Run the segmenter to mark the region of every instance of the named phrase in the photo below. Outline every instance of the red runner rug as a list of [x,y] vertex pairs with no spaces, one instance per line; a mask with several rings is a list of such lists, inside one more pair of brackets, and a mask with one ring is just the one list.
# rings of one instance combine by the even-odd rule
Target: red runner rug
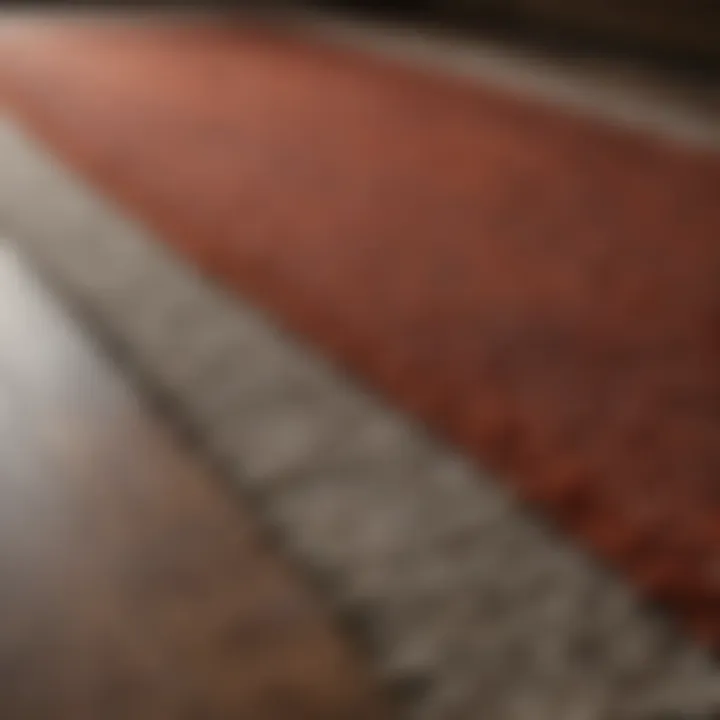
[[286,326],[314,343],[394,401],[498,471],[522,495],[603,556],[650,595],[672,606],[703,640],[720,646],[720,161],[710,156],[569,116],[556,109],[345,52],[250,30],[51,27],[5,30],[0,39],[0,98],[64,157],[147,222],[163,240],[243,296],[272,311]]

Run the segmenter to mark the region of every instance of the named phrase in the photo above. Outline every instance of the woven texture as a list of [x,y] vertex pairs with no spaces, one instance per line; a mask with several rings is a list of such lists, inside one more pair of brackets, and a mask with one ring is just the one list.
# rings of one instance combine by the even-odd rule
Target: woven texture
[[263,522],[275,531],[284,549],[314,578],[365,645],[387,685],[418,720],[476,719],[479,706],[494,720],[655,720],[659,717],[704,717],[720,704],[720,673],[716,664],[620,582],[536,520],[503,490],[503,485],[358,388],[312,352],[283,335],[267,318],[203,282],[193,270],[166,252],[150,235],[81,185],[14,128],[0,128],[0,233],[13,238],[105,339],[126,358],[176,419],[191,429],[255,504]]
[[716,200],[720,164],[684,151],[667,149],[482,91],[474,92],[357,59],[268,37],[223,31],[119,29],[49,33],[38,42],[9,39],[3,48],[5,85],[14,103],[73,159],[145,215],[195,261],[280,314],[290,326],[316,340],[407,408],[509,475],[519,489],[626,571],[641,587],[675,606],[702,637],[720,642],[716,487],[720,461],[718,347],[718,288],[720,213]]
[[237,31],[115,29],[103,32],[72,29],[8,36],[1,45],[3,91],[11,105],[70,159],[129,205],[197,264],[277,314],[287,326],[313,340],[399,404],[498,470],[525,496],[626,573],[644,591],[674,607],[699,638],[720,643],[717,476],[720,469],[718,303],[720,208],[716,203],[720,164],[714,159],[566,117],[555,111],[283,38]]

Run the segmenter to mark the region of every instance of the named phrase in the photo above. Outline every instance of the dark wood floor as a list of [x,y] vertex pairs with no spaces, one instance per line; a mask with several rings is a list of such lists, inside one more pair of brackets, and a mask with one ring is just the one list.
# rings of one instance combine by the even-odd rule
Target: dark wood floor
[[0,716],[5,720],[57,719],[212,720],[223,718],[333,720],[388,717],[378,693],[364,667],[316,599],[302,585],[293,571],[262,542],[245,512],[229,500],[220,482],[188,455],[145,409],[134,393],[55,304],[15,255],[0,247]]

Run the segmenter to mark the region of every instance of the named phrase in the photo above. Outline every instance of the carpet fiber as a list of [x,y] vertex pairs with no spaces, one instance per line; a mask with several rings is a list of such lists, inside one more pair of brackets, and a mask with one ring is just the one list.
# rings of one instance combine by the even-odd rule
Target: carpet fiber
[[419,425],[358,386],[310,348],[280,330],[270,318],[224,290],[108,201],[16,126],[0,123],[0,232],[51,281],[58,300],[68,303],[136,381],[169,421],[187,431],[224,470],[223,475],[252,504],[256,520],[273,533],[287,555],[352,631],[383,681],[413,720],[476,720],[478,706],[493,720],[656,720],[660,717],[709,717],[720,704],[720,668],[717,662],[621,581],[511,497],[506,484],[429,435]]
[[720,645],[719,515],[720,414],[720,161],[563,115],[552,109],[261,31],[116,28],[5,32],[0,42],[0,97],[64,156],[149,223],[163,239],[221,281],[277,315],[290,329],[310,339],[400,405],[498,470],[522,494],[610,561],[646,592],[672,606],[703,640]]

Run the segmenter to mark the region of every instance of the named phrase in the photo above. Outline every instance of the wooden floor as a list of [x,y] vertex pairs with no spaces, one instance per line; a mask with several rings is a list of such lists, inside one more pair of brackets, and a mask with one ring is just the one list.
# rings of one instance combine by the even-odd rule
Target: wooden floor
[[264,544],[244,511],[233,503],[220,482],[193,460],[143,407],[130,388],[68,319],[15,255],[0,246],[0,694],[3,720],[55,719],[212,720],[223,718],[332,720],[387,717],[381,698],[363,666],[315,598],[301,585],[293,571]]

